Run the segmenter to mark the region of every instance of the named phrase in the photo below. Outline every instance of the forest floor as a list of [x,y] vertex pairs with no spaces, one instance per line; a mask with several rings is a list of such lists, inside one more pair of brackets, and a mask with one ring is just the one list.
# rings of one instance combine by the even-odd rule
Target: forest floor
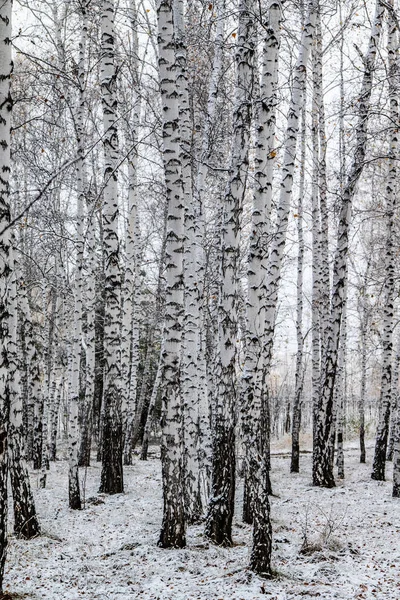
[[[240,521],[240,500],[234,524],[234,547],[226,549],[209,545],[203,535],[203,526],[189,527],[187,548],[180,550],[162,550],[156,546],[162,517],[161,471],[159,459],[154,458],[144,463],[135,458],[134,465],[125,469],[125,493],[113,496],[98,494],[100,466],[96,465],[80,472],[85,484],[86,508],[81,511],[69,511],[67,501],[68,464],[63,460],[51,465],[46,489],[37,489],[36,474],[32,478],[43,535],[31,541],[23,541],[10,536],[4,591],[14,598],[64,600],[136,600],[248,600],[265,598],[271,600],[323,599],[400,600],[400,500],[392,498],[391,463],[387,467],[387,481],[382,483],[370,480],[372,448],[369,444],[367,465],[359,465],[356,443],[347,444],[345,455],[346,478],[333,489],[318,489],[311,486],[311,454],[301,455],[301,474],[289,474],[289,454],[284,455],[285,444],[273,446],[272,481],[275,496],[271,498],[274,536],[273,566],[277,576],[272,580],[262,580],[247,569],[252,529]],[[311,548],[309,554],[300,553],[305,536]]]

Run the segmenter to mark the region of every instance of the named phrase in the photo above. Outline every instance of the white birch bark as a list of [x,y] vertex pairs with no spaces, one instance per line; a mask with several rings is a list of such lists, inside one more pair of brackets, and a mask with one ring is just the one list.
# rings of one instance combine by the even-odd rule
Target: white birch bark
[[400,499],[400,403],[398,403],[397,408],[396,423],[394,435],[393,463],[393,485],[392,496]]
[[[388,173],[386,187],[386,241],[384,271],[385,280],[384,287],[383,322],[382,342],[383,342],[382,362],[381,389],[379,405],[379,419],[377,429],[373,466],[371,478],[380,481],[385,481],[385,467],[392,396],[392,365],[395,283],[394,217],[397,205],[396,198],[398,190],[397,178],[398,174],[397,166],[398,156],[398,129],[397,125],[399,120],[398,91],[398,33],[395,20],[390,9],[388,15],[388,60],[387,58],[390,113]],[[388,4],[393,8],[393,1]]]
[[205,264],[204,242],[205,218],[203,206],[208,165],[211,157],[211,145],[212,131],[215,124],[218,95],[223,66],[225,31],[225,0],[217,0],[212,8],[215,13],[216,25],[215,37],[213,43],[214,53],[208,92],[207,111],[203,130],[200,162],[195,182],[193,200],[195,204],[193,208],[194,220],[192,227],[195,238],[194,244],[196,253],[194,266],[196,287],[198,296],[198,330],[196,334],[197,338],[197,367],[196,372],[198,396],[198,421],[199,425],[198,438],[198,460],[200,495],[203,502],[208,502],[210,489],[212,444],[211,438],[209,396],[211,392],[208,383],[207,370],[205,330],[205,309],[204,286]]
[[390,428],[388,442],[387,454],[386,459],[389,461],[393,460],[394,440],[396,432],[397,409],[399,400],[399,384],[400,362],[400,335],[398,338],[396,350],[395,354],[393,358],[392,389],[391,409],[390,420]]
[[11,0],[5,0],[0,7],[0,150],[0,225],[2,233],[0,239],[0,368],[0,594],[3,590],[3,580],[7,546],[7,525],[8,505],[7,490],[8,466],[7,445],[10,408],[9,395],[7,387],[7,363],[6,350],[7,328],[9,315],[7,306],[5,302],[8,282],[11,272],[10,260],[11,232],[7,227],[10,221],[10,187],[9,180],[11,164],[10,151],[10,136],[12,101],[10,93],[10,85],[12,66],[11,41],[12,37],[11,24],[11,14],[12,4]]
[[139,91],[137,9],[133,0],[129,4],[129,13],[128,17],[131,25],[132,39],[132,75],[135,89],[134,94],[131,121],[127,138],[132,149],[128,158],[128,176],[129,180],[128,197],[128,212],[126,232],[125,263],[125,276],[122,291],[123,308],[122,327],[122,377],[124,393],[123,402],[124,407],[123,412],[125,440],[124,445],[124,464],[132,464],[132,445],[136,419],[140,417],[141,410],[138,405],[135,416],[135,409],[137,390],[137,373],[139,365],[139,342],[140,270],[141,237],[138,218],[137,177],[138,153],[138,130],[140,122],[141,106]]
[[163,370],[162,359],[164,352],[163,346],[160,353],[160,358],[150,400],[147,419],[145,424],[143,436],[141,456],[141,460],[147,460],[148,454],[149,437],[150,437],[151,428],[153,424],[154,411],[158,394],[159,392],[162,380],[162,372]]
[[331,446],[331,438],[333,419],[334,388],[337,366],[338,352],[344,297],[344,292],[347,276],[348,239],[351,213],[351,208],[356,186],[363,169],[366,150],[370,100],[372,91],[373,73],[382,24],[384,9],[378,0],[367,52],[364,59],[364,71],[362,85],[358,105],[358,122],[356,126],[356,145],[350,170],[342,193],[338,232],[338,239],[333,271],[333,288],[329,327],[327,332],[326,351],[320,379],[320,394],[319,407],[316,426],[314,434],[313,479],[314,485],[326,487],[331,487],[335,485],[333,473]]
[[10,249],[10,264],[12,272],[8,287],[8,296],[7,300],[9,313],[8,326],[7,354],[8,362],[8,382],[10,401],[9,450],[11,489],[12,487],[14,515],[14,533],[19,537],[30,539],[41,534],[30,484],[29,475],[25,459],[22,394],[21,393],[20,363],[17,339],[18,317],[17,288],[17,273],[12,249]]
[[158,9],[158,40],[160,85],[163,114],[162,126],[163,132],[163,158],[168,207],[166,242],[166,289],[165,318],[163,337],[164,351],[162,358],[162,438],[161,447],[164,511],[159,543],[161,547],[182,547],[186,545],[184,504],[183,499],[182,404],[180,374],[180,366],[184,309],[183,281],[184,200],[181,162],[179,114],[173,15],[173,0],[161,0]]
[[[87,181],[85,157],[85,139],[87,134],[85,126],[85,120],[87,113],[87,95],[86,91],[87,69],[86,62],[88,29],[89,25],[89,12],[90,0],[80,0],[80,35],[78,69],[79,103],[76,118],[76,128],[78,151],[77,175],[79,212],[83,213],[85,205],[87,214],[85,244],[81,251],[86,251],[87,272],[85,274],[85,285],[82,291],[82,301],[85,305],[86,314],[85,357],[85,394],[82,409],[82,416],[80,432],[80,444],[78,456],[78,466],[90,466],[90,456],[92,429],[92,415],[95,385],[95,313],[96,293],[95,274],[97,262],[95,254],[96,244],[96,215],[93,204],[87,189]],[[77,254],[77,260],[84,257]],[[78,234],[83,232],[78,230]]]
[[344,436],[345,414],[346,384],[346,360],[347,338],[347,317],[346,313],[347,303],[347,285],[346,283],[344,294],[344,303],[338,355],[337,379],[335,385],[335,395],[337,439],[337,462],[338,478],[343,479],[345,475],[344,472]]
[[[43,313],[48,319],[48,327],[44,329],[47,337],[43,359],[43,369],[44,377],[42,387],[42,391],[40,411],[38,415],[41,421],[40,434],[41,439],[40,444],[40,465],[41,473],[39,479],[39,486],[45,489],[47,480],[47,470],[49,469],[50,423],[51,385],[51,380],[54,351],[54,341],[55,325],[57,309],[57,298],[58,294],[57,285],[57,260],[55,260],[54,268],[55,272],[54,279],[50,283],[49,290],[43,282],[42,285],[42,309]],[[50,314],[47,314],[47,291],[49,295],[50,307]]]
[[100,491],[106,493],[123,493],[122,442],[121,391],[121,351],[120,347],[121,323],[121,277],[119,256],[117,166],[119,157],[118,148],[116,78],[114,16],[114,0],[102,0],[101,11],[101,69],[100,78],[102,97],[104,134],[103,138],[104,156],[104,193],[102,212],[104,256],[105,290],[104,360],[105,362],[103,403],[104,407],[102,438],[102,466]]
[[284,144],[284,153],[282,165],[282,176],[277,219],[277,224],[270,253],[268,270],[265,278],[266,300],[264,344],[264,370],[268,375],[272,356],[272,349],[279,284],[287,230],[288,220],[292,195],[296,152],[300,116],[304,100],[304,84],[306,77],[308,60],[311,52],[316,16],[316,0],[310,0],[302,34],[299,52],[294,75],[292,93],[288,114],[288,119]]
[[305,248],[303,228],[303,198],[305,190],[306,145],[306,114],[305,107],[303,107],[302,114],[301,148],[300,167],[300,176],[299,193],[297,211],[297,224],[298,246],[297,271],[296,291],[297,293],[296,316],[296,337],[297,345],[294,398],[293,405],[292,432],[292,446],[291,463],[290,472],[299,473],[299,464],[300,446],[299,442],[301,421],[301,411],[303,388],[304,375],[303,360],[304,340],[302,328],[303,328],[303,272]]
[[69,402],[70,412],[69,439],[69,508],[80,510],[81,506],[78,463],[80,378],[82,347],[83,290],[84,231],[84,208],[86,200],[86,180],[84,155],[85,149],[85,121],[86,105],[85,82],[85,60],[88,23],[87,8],[87,2],[81,5],[81,31],[79,47],[78,77],[79,85],[78,107],[76,113],[77,160],[76,167],[77,199],[75,248],[75,279],[74,300],[75,300],[73,325],[74,329],[72,348],[71,380],[69,386],[70,398]]
[[184,414],[184,459],[185,465],[184,484],[186,517],[189,522],[197,522],[202,514],[202,507],[199,482],[199,460],[198,451],[199,429],[199,361],[201,318],[200,308],[202,300],[198,278],[198,263],[199,221],[192,192],[191,146],[190,141],[191,133],[189,97],[187,70],[184,7],[183,0],[174,0],[174,19],[176,50],[176,78],[179,101],[182,177],[185,213],[184,275],[185,295],[185,310],[181,365],[181,384]]
[[[260,93],[256,108],[255,182],[255,188],[253,200],[252,225],[248,262],[248,298],[246,316],[246,338],[245,361],[243,376],[244,399],[243,406],[243,432],[245,441],[247,493],[246,504],[246,519],[251,522],[257,509],[257,521],[263,521],[263,530],[267,539],[271,535],[269,519],[268,488],[267,480],[264,431],[265,423],[265,403],[266,397],[263,393],[263,357],[262,348],[265,320],[265,290],[263,286],[268,252],[268,238],[270,231],[273,168],[275,152],[274,147],[278,73],[278,58],[280,38],[281,5],[277,2],[269,2],[269,20],[263,45]],[[265,559],[269,561],[270,548],[270,539],[264,541],[269,547],[265,553]],[[253,565],[255,558],[254,553],[251,559]]]
[[236,346],[238,323],[238,286],[239,252],[241,223],[240,219],[246,187],[250,138],[251,110],[254,73],[254,58],[256,39],[254,16],[255,7],[252,0],[241,0],[239,7],[239,21],[236,54],[236,72],[235,105],[233,120],[233,134],[229,178],[222,204],[223,210],[221,233],[221,265],[218,316],[218,346],[215,370],[214,431],[212,465],[212,490],[207,516],[205,533],[215,544],[228,546],[232,544],[232,521],[234,508],[235,486],[235,415],[237,395],[236,374]]
[[[366,392],[367,370],[367,338],[368,316],[368,312],[366,307],[365,298],[363,298],[361,310],[360,333],[361,359],[361,377],[360,384],[359,413],[360,429],[359,433],[360,447],[360,463],[366,463],[365,431],[365,408]],[[363,296],[365,295],[365,289],[364,287]]]

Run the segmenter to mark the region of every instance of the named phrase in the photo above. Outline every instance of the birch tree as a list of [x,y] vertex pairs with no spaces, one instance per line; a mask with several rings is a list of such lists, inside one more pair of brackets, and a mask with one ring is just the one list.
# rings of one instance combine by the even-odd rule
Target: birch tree
[[7,384],[9,389],[10,407],[9,440],[9,465],[14,513],[14,531],[17,536],[30,539],[40,535],[40,528],[37,516],[27,468],[24,443],[23,410],[21,389],[20,366],[17,335],[18,323],[17,284],[18,278],[14,256],[14,252],[11,246],[9,257],[12,271],[8,286],[8,312],[9,310],[7,349],[8,369],[8,380]]
[[120,339],[121,313],[121,280],[119,250],[118,219],[118,200],[117,177],[118,148],[116,80],[114,17],[114,0],[103,0],[101,7],[101,82],[104,134],[103,140],[104,154],[104,178],[102,220],[104,237],[105,306],[104,325],[104,358],[105,362],[103,403],[104,407],[102,429],[102,467],[100,491],[107,493],[122,493],[124,488],[122,458],[123,450],[121,404],[121,362]]
[[133,440],[137,422],[141,416],[141,408],[138,403],[135,417],[135,404],[137,392],[137,378],[139,363],[139,295],[140,282],[139,271],[141,243],[138,213],[138,195],[137,191],[138,173],[138,132],[140,121],[141,102],[139,89],[138,18],[135,2],[131,0],[128,13],[132,35],[132,63],[131,67],[134,90],[133,106],[130,112],[130,122],[127,127],[127,139],[130,147],[128,151],[128,210],[126,232],[125,255],[125,276],[122,290],[123,308],[122,329],[121,333],[122,343],[122,377],[124,392],[124,429],[125,433],[124,452],[124,464],[131,464]]
[[158,40],[160,85],[163,114],[162,126],[163,142],[163,158],[168,209],[166,240],[166,295],[163,339],[162,374],[162,435],[161,450],[164,510],[159,545],[164,548],[173,547],[182,547],[186,545],[185,518],[183,485],[182,420],[182,403],[180,373],[180,365],[184,309],[183,282],[184,203],[180,143],[180,132],[177,78],[172,0],[161,0],[158,9]]
[[96,214],[93,200],[87,190],[86,162],[84,158],[87,132],[85,125],[85,119],[87,112],[87,42],[89,22],[89,14],[90,0],[82,0],[79,4],[80,34],[78,65],[78,92],[79,102],[76,120],[77,147],[78,153],[77,172],[79,212],[83,212],[85,205],[87,214],[86,227],[86,242],[87,270],[83,293],[86,311],[85,360],[85,394],[81,413],[80,442],[78,461],[79,466],[89,466],[93,420],[93,408],[95,388],[95,310],[96,294],[95,283],[96,261],[95,253],[96,245]]
[[[379,418],[377,430],[372,474],[370,478],[380,481],[385,480],[385,466],[392,395],[392,364],[394,312],[395,276],[394,235],[394,217],[397,204],[396,199],[398,187],[397,183],[398,131],[397,125],[399,118],[397,77],[398,59],[398,33],[396,23],[392,11],[388,9],[388,77],[390,112],[390,123],[396,125],[389,128],[389,150],[388,173],[386,187],[386,241],[384,271],[385,272],[382,339],[383,345],[381,388],[379,407]],[[388,4],[393,8],[393,1]]]
[[300,166],[300,179],[297,212],[298,257],[297,260],[297,276],[296,287],[297,295],[296,318],[296,335],[297,347],[296,360],[295,383],[295,394],[293,404],[292,433],[292,448],[290,472],[299,473],[300,444],[301,410],[304,377],[303,356],[304,339],[302,330],[303,324],[303,270],[305,249],[303,227],[303,197],[305,189],[306,133],[306,112],[304,107],[302,113],[301,149]]
[[8,282],[11,274],[10,253],[11,248],[10,213],[10,137],[12,102],[10,91],[10,87],[12,68],[11,41],[12,37],[11,20],[12,1],[6,0],[0,7],[0,127],[0,273],[0,326],[1,330],[0,365],[0,593],[2,593],[7,544],[7,527],[8,505],[7,485],[8,475],[8,436],[10,409],[10,400],[7,379],[8,362],[6,341],[7,339],[9,314],[6,301]]
[[174,20],[176,44],[177,80],[179,99],[179,112],[181,145],[182,177],[185,211],[185,242],[184,263],[185,311],[181,369],[182,393],[184,404],[185,477],[185,506],[188,522],[198,521],[202,514],[202,501],[200,492],[198,447],[199,439],[199,401],[200,397],[199,376],[199,358],[201,327],[201,288],[198,284],[197,260],[199,235],[197,230],[199,226],[192,191],[192,178],[190,136],[191,129],[189,95],[187,71],[187,59],[183,0],[174,0]]
[[221,247],[221,263],[218,317],[217,363],[215,368],[214,431],[212,461],[212,484],[205,531],[207,537],[216,544],[227,546],[232,545],[232,523],[234,507],[235,489],[235,414],[237,397],[236,352],[237,326],[239,250],[241,226],[240,218],[246,187],[250,138],[251,112],[254,71],[254,58],[256,35],[254,18],[255,8],[253,0],[241,0],[239,6],[239,17],[236,53],[236,78],[232,149],[230,161],[229,179],[222,203]]
[[380,38],[384,8],[378,0],[376,6],[368,47],[364,60],[364,70],[362,84],[358,102],[358,121],[356,127],[356,143],[351,165],[341,197],[341,204],[337,240],[337,246],[333,270],[333,287],[329,325],[326,337],[326,348],[319,385],[318,409],[315,414],[313,467],[313,481],[314,485],[332,488],[335,484],[333,473],[332,450],[332,439],[334,386],[336,376],[341,323],[343,311],[344,297],[344,291],[347,279],[348,240],[352,205],[357,183],[363,170],[367,144],[367,135],[373,79],[373,75],[378,46]]

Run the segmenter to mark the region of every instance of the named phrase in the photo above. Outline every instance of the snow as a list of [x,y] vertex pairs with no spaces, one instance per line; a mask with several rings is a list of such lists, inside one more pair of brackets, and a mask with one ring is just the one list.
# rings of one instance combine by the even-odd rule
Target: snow
[[[99,495],[100,465],[80,470],[81,482],[85,482],[86,509],[79,511],[68,510],[67,491],[68,464],[63,460],[52,464],[46,489],[39,489],[34,473],[32,479],[43,535],[31,542],[10,537],[4,592],[31,599],[152,600],[251,600],[261,598],[272,600],[299,600],[305,598],[375,600],[396,600],[400,598],[400,500],[391,498],[391,463],[387,464],[387,482],[377,482],[370,479],[372,450],[369,446],[369,462],[365,465],[358,464],[358,451],[355,444],[348,444],[345,455],[346,479],[330,490],[311,486],[311,454],[301,455],[301,474],[289,474],[289,455],[276,447],[272,462],[272,482],[275,496],[271,498],[274,535],[273,566],[277,576],[272,580],[264,580],[247,570],[251,528],[240,521],[241,480],[238,491],[238,510],[234,525],[234,548],[221,548],[210,545],[203,535],[203,525],[189,527],[187,549],[163,550],[156,546],[162,517],[161,471],[159,459],[153,458],[143,463],[136,457],[133,466],[125,468],[125,493],[113,496]],[[300,553],[305,533],[311,550],[307,553]]]

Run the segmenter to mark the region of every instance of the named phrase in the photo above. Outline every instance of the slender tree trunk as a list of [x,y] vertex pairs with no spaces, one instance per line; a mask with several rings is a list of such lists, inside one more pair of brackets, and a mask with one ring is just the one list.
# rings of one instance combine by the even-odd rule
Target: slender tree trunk
[[7,488],[8,472],[8,438],[10,407],[10,399],[7,379],[8,361],[6,343],[9,315],[6,299],[8,281],[11,274],[10,260],[11,238],[11,232],[8,228],[10,220],[10,187],[9,180],[11,163],[10,156],[10,128],[12,104],[10,92],[10,84],[12,68],[11,41],[12,37],[11,24],[12,1],[6,0],[0,8],[0,141],[0,227],[2,232],[0,238],[0,363],[0,594],[2,593],[7,544],[7,528],[8,506]]
[[397,415],[395,428],[394,439],[393,464],[393,489],[392,493],[393,497],[400,498],[400,407],[398,403],[397,408]]
[[183,479],[183,440],[182,403],[180,373],[180,365],[184,308],[183,279],[184,202],[180,144],[180,136],[178,94],[173,15],[173,0],[161,0],[158,9],[158,37],[160,84],[163,113],[163,157],[168,206],[166,245],[166,289],[165,320],[163,336],[162,377],[162,434],[161,451],[164,509],[159,544],[162,548],[175,547],[184,547],[186,543]]
[[245,367],[243,377],[243,410],[242,422],[246,456],[245,469],[245,496],[243,506],[243,521],[253,523],[253,503],[254,471],[258,465],[249,461],[251,452],[249,446],[256,438],[260,438],[260,445],[265,445],[266,430],[260,425],[262,413],[268,400],[268,396],[263,390],[263,358],[262,347],[265,315],[264,308],[264,295],[265,291],[263,287],[270,230],[270,218],[272,194],[273,165],[275,156],[274,143],[276,114],[281,7],[277,2],[271,2],[269,9],[269,24],[265,37],[262,58],[262,73],[259,100],[256,105],[256,120],[257,134],[255,156],[255,177],[256,185],[253,200],[252,229],[248,261],[248,275],[249,287],[246,320],[246,344]]
[[390,123],[395,125],[390,126],[389,151],[389,170],[386,187],[386,235],[384,301],[383,310],[383,331],[382,335],[383,343],[381,389],[379,408],[379,420],[377,429],[373,467],[371,478],[380,481],[385,481],[385,467],[392,395],[392,363],[395,283],[394,223],[396,207],[397,183],[398,137],[398,125],[399,115],[397,88],[398,82],[397,78],[398,60],[397,54],[398,48],[398,35],[396,23],[390,10],[388,12],[389,27],[388,38],[388,75],[390,110]]
[[218,348],[215,385],[213,454],[212,459],[212,490],[207,516],[205,534],[215,544],[227,546],[232,545],[232,522],[234,509],[235,489],[235,418],[237,391],[236,355],[239,261],[239,252],[241,224],[240,219],[247,182],[250,136],[252,96],[254,77],[254,58],[256,39],[254,16],[255,7],[253,0],[241,0],[239,7],[238,41],[236,51],[236,74],[235,107],[233,119],[233,137],[229,180],[223,201],[223,214],[221,238],[221,277],[218,313]]
[[[309,7],[303,30],[300,48],[295,70],[284,147],[282,170],[282,177],[276,230],[269,257],[267,273],[264,282],[263,300],[265,304],[264,329],[262,339],[263,344],[262,383],[264,387],[270,372],[278,292],[293,185],[297,141],[300,115],[304,100],[304,85],[308,60],[310,53],[314,30],[315,14],[314,2],[310,1]],[[272,541],[269,500],[269,436],[259,436],[258,432],[269,431],[269,414],[268,405],[265,399],[261,407],[259,423],[253,430],[249,445],[251,459],[256,467],[252,469],[254,480],[254,509],[253,544],[250,560],[250,568],[256,572],[265,576],[271,576],[271,561]],[[271,4],[277,10],[280,6],[275,2]]]
[[104,360],[105,364],[104,381],[104,414],[102,426],[102,466],[100,492],[113,494],[124,491],[122,458],[123,448],[123,440],[121,406],[121,340],[120,336],[121,316],[121,278],[119,258],[117,165],[119,157],[118,152],[117,112],[114,19],[114,0],[102,0],[101,21],[101,82],[104,130],[104,195],[102,216],[104,237],[105,285],[104,346]]
[[293,404],[292,435],[292,448],[290,472],[295,473],[299,472],[300,443],[301,411],[304,375],[303,370],[303,357],[304,341],[302,329],[303,323],[303,270],[305,246],[304,245],[303,222],[303,198],[305,187],[306,136],[306,114],[305,107],[303,106],[302,117],[300,175],[299,196],[298,200],[297,215],[298,248],[297,271],[297,286],[296,329],[297,349],[296,360],[295,383],[295,392]]
[[136,89],[133,105],[131,121],[127,138],[133,149],[129,155],[128,168],[129,185],[128,194],[128,215],[126,233],[126,264],[124,284],[122,292],[123,302],[122,337],[122,379],[126,397],[124,401],[124,431],[125,435],[124,450],[124,465],[132,464],[132,450],[134,446],[133,439],[136,429],[137,421],[140,420],[142,410],[138,402],[136,406],[139,360],[139,338],[140,328],[139,323],[140,289],[140,264],[141,242],[138,215],[137,171],[138,159],[138,134],[141,107],[139,91],[138,52],[137,11],[134,0],[131,0],[129,8],[129,19],[131,24],[132,40],[132,66],[134,85]]
[[360,463],[366,463],[365,433],[365,411],[366,395],[367,373],[367,333],[369,325],[369,313],[366,296],[367,282],[369,276],[369,272],[371,264],[371,259],[368,259],[364,277],[364,282],[360,288],[358,304],[358,308],[360,316],[360,344],[361,366],[360,395],[358,405],[360,427],[359,431],[360,449]]
[[332,488],[335,484],[333,473],[331,438],[333,419],[333,408],[334,390],[337,367],[339,341],[344,299],[344,291],[347,278],[347,267],[348,241],[352,202],[357,184],[363,169],[366,150],[368,121],[373,79],[373,73],[382,24],[384,9],[378,0],[368,48],[364,61],[365,66],[361,91],[358,104],[359,119],[356,128],[356,145],[352,163],[346,183],[342,193],[338,232],[338,240],[333,272],[333,289],[329,327],[327,332],[325,357],[323,363],[319,388],[320,394],[314,434],[313,479],[314,485]]
[[90,0],[82,0],[80,4],[81,32],[79,51],[78,76],[79,84],[79,104],[76,129],[78,146],[79,167],[77,177],[82,170],[81,181],[78,200],[81,204],[81,211],[86,204],[87,214],[86,250],[87,258],[87,272],[85,276],[85,285],[83,290],[86,313],[85,360],[85,393],[81,412],[80,443],[78,455],[78,466],[90,466],[90,459],[93,417],[93,409],[95,389],[95,345],[96,341],[95,330],[95,312],[96,294],[95,283],[96,259],[95,255],[96,243],[96,217],[95,208],[87,190],[86,166],[84,157],[85,149],[85,115],[87,110],[86,83],[87,73],[86,58],[87,35],[89,23],[89,12]]
[[[54,279],[51,283],[49,291],[50,309],[49,322],[47,334],[47,343],[45,347],[43,366],[44,374],[44,380],[42,386],[42,392],[40,412],[41,423],[40,426],[40,434],[41,438],[40,445],[41,454],[40,459],[40,464],[41,474],[39,480],[39,486],[45,489],[47,480],[47,471],[49,467],[50,425],[51,403],[51,385],[52,369],[54,353],[55,329],[56,322],[58,289],[57,288],[57,261],[55,261],[55,274]],[[47,299],[45,286],[43,284],[42,291],[43,314],[47,316]]]
[[206,259],[204,249],[205,227],[204,201],[205,185],[208,168],[208,163],[212,155],[212,133],[216,123],[216,111],[224,60],[225,28],[225,0],[216,0],[213,8],[215,15],[216,26],[213,61],[208,91],[207,110],[202,137],[201,158],[194,189],[194,217],[193,227],[195,254],[194,262],[195,278],[197,283],[198,305],[198,329],[196,333],[197,353],[198,422],[199,426],[198,437],[199,485],[200,489],[199,494],[203,501],[208,502],[210,492],[212,448],[209,397],[210,392],[207,375],[206,342],[204,331],[206,327],[206,312],[204,288],[205,268]]
[[55,397],[50,422],[50,440],[49,457],[50,461],[55,461],[57,457],[57,440],[58,432],[59,416],[63,391],[65,383],[65,374],[64,365],[60,365],[59,370],[59,375],[57,380],[56,378],[56,388],[54,392]]
[[345,475],[344,472],[344,434],[345,412],[346,382],[346,356],[347,334],[347,317],[346,313],[347,297],[347,284],[344,293],[344,303],[341,332],[340,335],[340,343],[338,357],[338,370],[335,390],[336,398],[335,402],[336,408],[337,438],[337,460],[338,478],[343,479]]
[[187,69],[185,26],[183,0],[174,0],[174,20],[176,44],[177,82],[179,101],[182,176],[185,212],[185,240],[184,263],[185,307],[184,329],[182,343],[181,380],[184,415],[184,460],[185,464],[184,485],[186,517],[189,523],[199,521],[202,515],[202,505],[199,482],[199,458],[198,453],[199,431],[199,362],[201,315],[200,307],[202,299],[199,290],[197,264],[199,235],[197,231],[199,224],[196,213],[196,209],[192,192],[191,135],[190,111]]
[[10,250],[10,265],[13,270],[8,288],[8,302],[9,312],[7,353],[8,359],[8,382],[10,398],[9,452],[11,485],[13,498],[14,518],[14,531],[17,536],[30,539],[41,534],[30,484],[29,473],[25,461],[24,438],[24,432],[22,415],[23,411],[20,378],[20,370],[17,340],[17,281],[16,266],[13,262],[12,250]]
[[164,351],[162,347],[161,354],[153,387],[149,405],[147,418],[144,430],[142,443],[141,460],[147,460],[148,455],[148,451],[149,439],[151,428],[153,422],[154,412],[156,402],[162,379],[162,372],[163,368],[162,363],[162,358]]
[[391,417],[389,437],[387,453],[387,460],[389,461],[393,460],[394,445],[396,432],[396,424],[399,400],[399,382],[400,360],[400,335],[398,338],[396,354],[393,361],[392,392],[392,396]]

